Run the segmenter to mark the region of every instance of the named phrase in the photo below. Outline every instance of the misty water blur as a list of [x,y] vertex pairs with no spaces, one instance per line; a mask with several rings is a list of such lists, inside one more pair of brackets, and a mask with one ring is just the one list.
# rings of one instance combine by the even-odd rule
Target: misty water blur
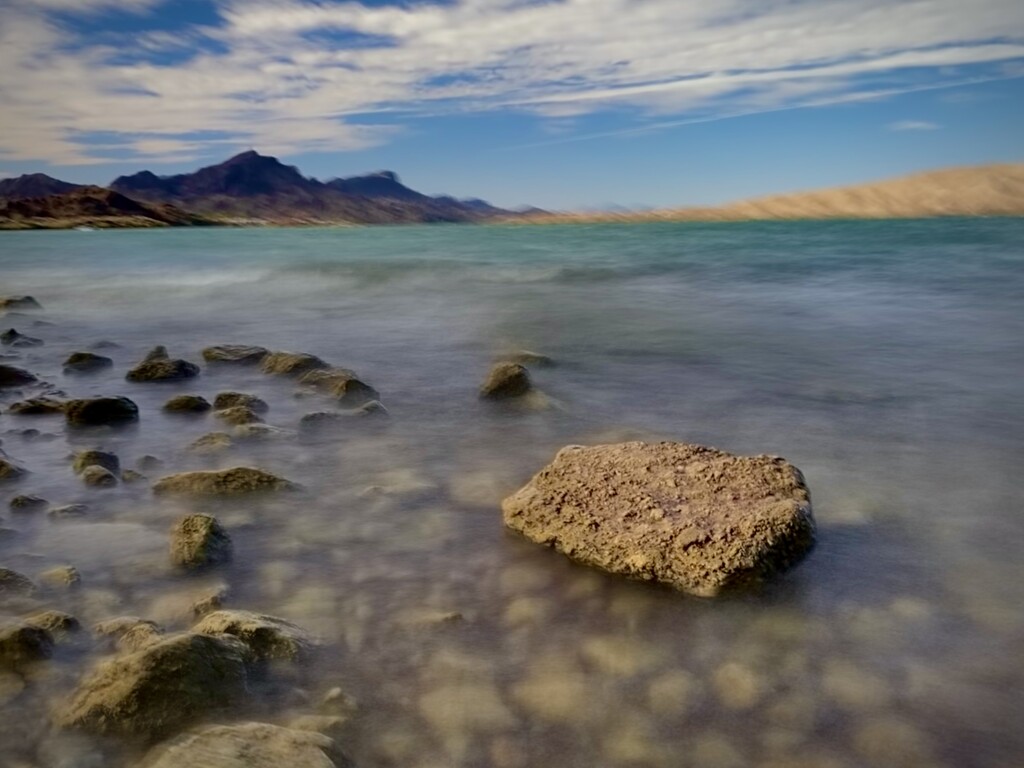
[[[188,627],[188,596],[226,584],[230,606],[283,616],[320,635],[326,647],[312,664],[263,680],[244,715],[282,723],[339,685],[360,704],[341,741],[359,766],[975,766],[1012,765],[1024,756],[1022,688],[1024,684],[1024,536],[1019,473],[1024,461],[1024,223],[1011,220],[942,221],[535,227],[450,227],[11,233],[0,238],[0,294],[32,293],[47,311],[3,321],[47,343],[17,352],[16,361],[72,395],[125,394],[140,404],[140,426],[100,437],[67,435],[59,418],[2,416],[2,449],[33,472],[1,498],[31,491],[56,503],[87,502],[93,513],[78,522],[4,513],[0,563],[32,576],[54,565],[72,563],[82,573],[82,589],[51,604],[87,621],[136,614],[175,629]],[[783,455],[803,470],[812,492],[821,541],[809,560],[761,595],[709,602],[595,573],[503,531],[499,503],[565,445],[637,438],[699,442],[737,453]],[[169,385],[127,383],[123,372],[156,344],[196,362],[203,346],[238,342],[311,353],[353,370],[379,390],[392,416],[315,437],[240,442],[223,454],[191,454],[186,446],[219,426],[213,418],[169,416],[159,406],[177,393],[253,392],[269,402],[268,424],[294,431],[301,415],[329,407],[319,396],[298,397],[295,384],[249,370],[206,368],[197,380]],[[92,491],[71,474],[67,454],[98,442],[131,464],[148,453],[166,462],[158,473],[252,462],[304,485],[298,497],[190,503],[153,498],[145,484]],[[33,680],[0,679],[0,753],[68,767],[131,756],[131,747],[48,735],[45,713],[54,698],[67,695],[94,652],[70,647]],[[227,569],[184,580],[166,562],[167,528],[184,511],[212,511],[230,531],[238,557]],[[476,390],[496,356],[520,348],[550,355],[559,365],[530,371],[551,405],[537,410],[498,408],[477,401]],[[113,371],[85,379],[62,376],[62,359],[101,340],[115,341]]]

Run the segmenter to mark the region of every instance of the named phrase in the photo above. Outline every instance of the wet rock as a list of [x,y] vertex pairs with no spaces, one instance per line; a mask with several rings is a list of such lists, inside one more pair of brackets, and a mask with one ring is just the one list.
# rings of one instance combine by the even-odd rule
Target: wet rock
[[35,382],[37,380],[34,375],[22,369],[12,366],[0,364],[0,388],[21,386]]
[[359,380],[353,372],[347,369],[331,368],[324,370],[312,370],[304,374],[300,379],[300,383],[326,393],[337,399],[339,403],[352,406],[360,405],[369,401],[379,400],[380,394],[372,387]]
[[28,596],[34,593],[36,588],[33,582],[29,578],[18,572],[7,568],[0,567],[0,598],[13,597],[21,597]]
[[137,459],[136,466],[139,470],[146,471],[158,469],[164,466],[164,462],[157,457],[150,455],[145,455]]
[[47,659],[52,655],[53,643],[53,638],[49,632],[44,629],[24,622],[0,629],[0,668],[17,668],[26,664]]
[[518,350],[501,356],[499,363],[510,363],[530,367],[553,367],[557,364],[554,359],[545,355],[526,350]]
[[[169,637],[139,650],[102,663],[86,676],[67,704],[56,713],[54,720],[57,726],[82,729],[95,733],[156,740],[167,736],[217,711],[227,709],[245,697],[247,685],[244,645],[232,638],[185,633]],[[177,765],[197,764],[184,762]]]
[[170,551],[173,564],[189,569],[196,569],[230,562],[232,555],[232,543],[228,534],[214,517],[201,514],[193,514],[180,519],[171,530]]
[[231,436],[224,432],[213,432],[202,436],[189,445],[188,450],[199,453],[214,453],[230,448],[233,442]]
[[50,508],[47,513],[49,517],[56,520],[65,519],[75,519],[83,517],[88,514],[88,507],[84,504],[73,503]]
[[314,355],[303,353],[295,353],[283,351],[269,353],[261,360],[260,367],[264,373],[299,377],[313,370],[330,368],[329,364]]
[[711,448],[677,443],[648,444],[638,442],[590,447],[572,446],[565,448],[521,490],[504,500],[502,505],[506,525],[538,543],[549,545],[575,560],[633,578],[659,581],[695,595],[710,596],[724,589],[755,584],[798,563],[813,546],[815,530],[809,494],[799,470],[778,457],[736,457]]
[[190,607],[192,612],[195,617],[203,617],[215,611],[222,609],[229,593],[228,587],[223,587],[201,597],[193,602]]
[[282,478],[260,469],[247,467],[236,467],[222,470],[187,472],[168,476],[158,481],[153,487],[154,493],[161,494],[225,495],[256,492],[287,490],[295,488],[294,484]]
[[233,425],[240,425],[262,423],[262,418],[253,410],[246,406],[236,406],[216,411],[214,415],[228,424]]
[[480,397],[484,399],[501,400],[519,397],[525,395],[531,390],[532,386],[527,369],[521,365],[513,363],[499,363],[492,368],[480,391]]
[[307,655],[316,644],[308,633],[297,626],[281,618],[246,611],[222,610],[207,614],[199,623],[194,626],[192,631],[212,635],[230,635],[236,637],[248,646],[256,659],[296,659]]
[[235,426],[232,430],[232,437],[241,440],[255,441],[288,436],[293,433],[286,430],[261,423],[252,423]]
[[132,616],[122,616],[100,622],[93,626],[93,631],[96,636],[111,641],[120,652],[134,652],[151,645],[164,638],[163,629],[155,622]]
[[0,334],[0,342],[4,345],[19,348],[39,346],[43,345],[43,340],[22,334],[12,327],[6,331]]
[[10,405],[7,412],[18,415],[47,415],[60,414],[64,412],[66,406],[66,402],[49,397],[40,397],[16,402]]
[[39,582],[48,587],[56,589],[68,589],[77,588],[81,582],[81,577],[77,569],[69,565],[65,565],[52,568],[42,572],[38,576]]
[[94,426],[113,426],[127,424],[138,420],[138,408],[134,402],[125,397],[101,397],[68,401],[64,410],[66,419],[69,426],[79,427]]
[[146,475],[131,469],[122,470],[121,477],[121,481],[130,484],[145,481],[148,479]]
[[95,466],[101,467],[111,473],[118,473],[120,470],[120,462],[118,457],[113,453],[97,450],[87,450],[76,453],[74,457],[72,468],[75,474],[81,474],[90,467]]
[[28,616],[24,621],[25,624],[44,630],[49,633],[54,640],[59,639],[78,632],[81,628],[79,621],[70,614],[55,610],[49,610]]
[[0,297],[0,310],[39,310],[43,308],[32,296],[6,296]]
[[163,346],[158,346],[149,353],[144,360],[126,373],[126,379],[133,382],[153,382],[178,381],[192,378],[198,375],[200,371],[198,366],[190,362],[180,359],[171,359]]
[[210,403],[203,397],[195,395],[179,395],[168,400],[163,406],[163,410],[171,412],[184,413],[203,413],[209,411],[211,407]]
[[257,365],[269,354],[269,350],[259,346],[237,345],[218,345],[204,348],[201,354],[206,362],[217,363],[233,363],[243,365]]
[[80,474],[80,478],[87,486],[94,487],[104,487],[104,488],[116,486],[118,482],[117,476],[105,468],[93,465],[87,468]]
[[18,495],[10,500],[9,505],[12,512],[29,512],[38,511],[44,509],[48,506],[48,502],[44,499],[40,497],[32,495]]
[[[113,362],[111,358],[89,352],[74,352],[63,362],[63,371],[66,375],[91,373],[103,370],[113,366]],[[100,345],[96,345],[98,349]]]
[[269,408],[268,404],[260,398],[254,395],[243,393],[230,391],[228,392],[222,392],[217,394],[214,401],[214,407],[217,411],[237,407],[246,407],[257,413],[262,414],[268,412]]
[[285,765],[300,768],[338,768],[329,755],[337,753],[332,739],[320,733],[261,723],[252,723],[210,726],[179,735],[167,743],[158,745],[145,758],[139,768],[181,768],[188,765],[197,768],[280,768]]
[[0,483],[3,483],[20,479],[26,475],[27,471],[6,459],[0,457]]
[[357,408],[344,411],[324,411],[308,413],[299,419],[299,430],[305,432],[311,432],[327,428],[332,428],[350,421],[354,418],[367,417],[385,417],[390,415],[386,407],[378,401],[374,400],[366,403]]

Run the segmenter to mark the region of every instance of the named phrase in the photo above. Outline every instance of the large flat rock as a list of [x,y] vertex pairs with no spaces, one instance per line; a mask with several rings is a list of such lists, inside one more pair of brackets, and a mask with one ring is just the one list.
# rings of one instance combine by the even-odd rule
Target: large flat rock
[[524,487],[502,503],[505,524],[532,540],[552,547],[579,562],[633,578],[662,582],[689,593],[710,597],[724,590],[758,583],[797,564],[813,546],[815,533],[809,492],[799,470],[780,457],[737,457],[712,448],[689,444],[632,442],[612,445],[566,447]]

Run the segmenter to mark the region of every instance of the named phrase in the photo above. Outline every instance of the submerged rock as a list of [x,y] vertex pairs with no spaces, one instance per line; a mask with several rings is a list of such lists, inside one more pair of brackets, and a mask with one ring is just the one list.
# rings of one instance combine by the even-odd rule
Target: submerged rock
[[269,354],[269,350],[260,346],[237,345],[218,345],[202,349],[202,356],[207,362],[216,363],[233,363],[243,365],[255,365],[259,363]]
[[294,484],[285,479],[256,468],[244,467],[236,467],[222,470],[186,472],[168,476],[158,481],[153,488],[156,494],[224,495],[254,492],[286,490],[295,488]]
[[335,751],[334,741],[327,736],[313,731],[288,728],[262,723],[251,723],[209,726],[185,733],[164,744],[157,745],[145,758],[139,768],[182,768],[187,765],[196,768],[281,768],[288,765],[297,768],[337,768],[336,763],[328,756]]
[[137,382],[151,382],[178,381],[195,377],[199,374],[200,370],[198,366],[190,362],[180,359],[171,359],[163,346],[158,346],[149,353],[144,360],[126,373],[126,380]]
[[33,582],[26,576],[16,571],[6,568],[0,567],[0,598],[17,596],[19,597],[28,596],[34,593],[36,588]]
[[184,633],[166,638],[139,650],[101,663],[84,678],[68,703],[57,712],[54,719],[57,726],[82,729],[95,733],[156,740],[168,736],[216,711],[226,709],[241,700],[248,690],[245,663],[247,652],[244,645],[234,638]]
[[153,644],[164,637],[163,629],[155,622],[132,616],[122,616],[100,622],[93,627],[93,632],[99,637],[111,640],[119,651],[133,652]]
[[221,451],[231,447],[233,441],[230,435],[224,432],[213,432],[202,436],[189,445],[188,450],[199,453],[213,453]]
[[170,545],[171,560],[174,564],[189,569],[196,569],[230,562],[232,555],[232,544],[229,535],[214,517],[201,514],[192,514],[181,519],[172,527]]
[[126,424],[138,420],[138,408],[134,402],[125,397],[101,397],[68,401],[66,405],[64,411],[68,425],[76,427],[97,426],[113,426]]
[[88,509],[87,505],[74,503],[50,508],[47,513],[49,517],[56,520],[63,519],[79,518],[88,514]]
[[113,366],[113,360],[107,357],[89,352],[74,352],[63,362],[63,371],[66,375],[90,373],[99,371]]
[[52,655],[53,643],[53,637],[46,629],[24,622],[0,629],[0,668],[17,668],[25,664],[48,659]]
[[55,640],[77,632],[81,630],[81,626],[78,620],[70,614],[55,610],[48,610],[30,616],[24,620],[25,624],[44,630],[49,633]]
[[347,422],[351,423],[352,419],[368,417],[386,417],[390,415],[385,406],[378,401],[374,400],[365,403],[360,407],[344,411],[324,411],[308,413],[301,417],[299,423],[300,431],[308,433],[336,426]]
[[324,370],[312,370],[302,376],[300,383],[327,393],[338,400],[340,404],[356,406],[371,401],[379,400],[380,396],[377,391],[357,378],[354,372],[346,369],[331,368]]
[[532,386],[527,368],[515,363],[499,363],[492,368],[486,380],[480,390],[480,397],[485,399],[496,400],[508,399],[523,396],[531,390]]
[[40,397],[16,402],[10,405],[7,412],[18,415],[50,415],[63,413],[66,407],[66,402],[49,397]]
[[263,372],[276,375],[299,376],[313,370],[330,368],[329,364],[318,357],[305,353],[295,353],[283,351],[268,353],[262,360],[260,366]]
[[636,442],[592,447],[571,446],[564,449],[523,488],[502,502],[505,525],[580,562],[634,578],[659,581],[693,594],[711,596],[726,588],[755,584],[798,563],[813,546],[815,531],[809,494],[800,471],[779,457],[739,457],[701,446],[675,443],[648,444]]
[[238,610],[220,610],[206,615],[199,623],[194,626],[192,631],[204,634],[217,635],[227,634],[236,637],[248,646],[256,659],[270,659],[274,658],[295,659],[305,655],[314,647],[315,643],[308,633],[297,626],[281,618]]
[[43,307],[31,296],[6,296],[0,297],[0,310],[39,310]]
[[263,419],[253,410],[247,406],[239,405],[219,410],[214,413],[215,416],[228,424],[237,426],[241,425],[262,423]]
[[6,331],[0,334],[0,343],[7,346],[18,347],[30,347],[43,345],[43,340],[22,334],[12,327]]
[[69,565],[53,567],[52,568],[42,572],[38,576],[39,581],[48,587],[59,589],[70,589],[78,587],[81,582],[81,577],[77,569]]
[[164,462],[156,456],[146,454],[136,461],[136,467],[140,470],[145,471],[158,469],[164,466]]
[[20,386],[32,383],[37,380],[34,375],[22,369],[12,366],[0,364],[0,387],[13,387]]
[[118,457],[113,453],[97,450],[87,450],[76,453],[74,457],[72,468],[75,473],[81,475],[84,471],[90,467],[95,466],[101,467],[111,473],[118,473],[120,470],[120,462]]
[[163,410],[171,412],[184,413],[203,413],[211,410],[211,405],[205,398],[195,395],[179,395],[168,400],[163,406]]
[[518,350],[501,356],[498,363],[511,363],[525,366],[542,367],[540,368],[553,367],[557,364],[554,359],[548,356],[527,350]]
[[44,499],[40,497],[32,495],[18,495],[10,500],[9,505],[12,512],[26,512],[37,511],[46,508],[49,503]]
[[118,479],[116,475],[103,467],[95,465],[86,468],[79,476],[85,484],[92,487],[112,487],[118,484]]
[[6,459],[0,457],[0,483],[17,480],[26,475],[27,471]]
[[216,410],[223,410],[236,407],[246,407],[255,412],[261,414],[268,412],[269,408],[268,404],[260,398],[254,395],[243,393],[230,391],[218,393],[215,398],[213,406]]

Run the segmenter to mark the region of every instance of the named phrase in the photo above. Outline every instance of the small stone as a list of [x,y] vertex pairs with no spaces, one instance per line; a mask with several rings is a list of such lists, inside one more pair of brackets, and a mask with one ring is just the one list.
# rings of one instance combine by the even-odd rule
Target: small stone
[[16,367],[0,364],[0,388],[21,386],[35,382],[37,380],[35,376],[27,371]]
[[374,388],[359,380],[353,372],[346,369],[331,368],[324,370],[312,370],[302,376],[300,383],[330,394],[341,404],[349,406],[355,406],[379,399],[380,395]]
[[70,614],[55,610],[51,610],[31,615],[23,623],[48,631],[55,639],[61,638],[69,634],[77,633],[81,628],[79,621]]
[[236,467],[222,470],[187,472],[168,476],[158,481],[152,488],[155,494],[227,495],[243,493],[287,490],[294,489],[295,485],[285,479],[259,469],[247,467]]
[[128,484],[141,482],[147,480],[147,476],[137,471],[130,469],[122,470],[121,477],[121,481]]
[[21,296],[6,296],[0,297],[0,310],[8,311],[13,310],[41,310],[42,308],[39,302],[31,296],[25,295]]
[[196,569],[230,562],[232,555],[232,543],[228,534],[214,517],[200,514],[193,514],[180,519],[172,529],[170,545],[171,560],[176,565],[189,569]]
[[185,360],[169,358],[166,348],[159,346],[151,351],[143,361],[126,373],[126,380],[134,382],[157,382],[185,380],[199,375],[200,370],[198,366]]
[[4,345],[15,347],[30,347],[43,345],[43,340],[22,334],[12,327],[6,331],[0,334],[0,342]]
[[8,411],[10,413],[23,416],[30,415],[47,415],[60,414],[64,412],[66,406],[66,402],[48,397],[40,397],[13,403],[9,406]]
[[205,398],[195,395],[179,395],[168,400],[163,406],[163,410],[170,412],[195,414],[198,413],[203,413],[211,409],[211,405]]
[[492,368],[486,380],[480,390],[480,397],[484,399],[501,400],[519,397],[525,395],[533,388],[527,369],[521,365],[513,363],[499,363]]
[[48,587],[60,589],[66,589],[77,588],[81,582],[81,577],[77,569],[69,565],[65,565],[52,568],[42,572],[37,576],[40,582]]
[[218,393],[215,398],[213,406],[218,411],[241,406],[246,407],[257,413],[261,414],[266,413],[269,409],[268,404],[260,398],[254,395],[243,393],[230,391]]
[[74,503],[50,508],[48,511],[48,516],[53,519],[68,519],[81,518],[88,514],[88,507],[84,504]]
[[230,448],[233,442],[231,436],[224,432],[213,432],[202,436],[193,442],[188,446],[188,450],[198,453],[215,453]]
[[97,466],[115,474],[120,471],[120,462],[118,457],[113,453],[97,450],[88,450],[76,453],[74,457],[72,468],[75,473],[81,475],[90,467]]
[[268,353],[262,360],[260,364],[261,370],[265,373],[279,375],[300,376],[312,370],[331,368],[328,363],[311,354],[279,351]]
[[145,455],[137,460],[136,467],[140,470],[144,471],[158,469],[164,466],[164,462],[160,459],[151,455]]
[[92,373],[109,368],[113,366],[113,361],[111,358],[89,352],[74,352],[63,362],[63,372],[67,375]]
[[9,503],[10,509],[14,512],[24,513],[42,510],[47,507],[49,503],[44,499],[40,497],[32,495],[18,495],[11,499]]
[[26,475],[27,471],[4,458],[0,458],[0,483],[18,480]]
[[155,747],[142,763],[143,768],[268,768],[337,768],[330,756],[336,755],[342,758],[331,738],[312,729],[287,728],[271,724],[251,722],[239,724],[208,726],[176,736],[168,742]]
[[28,596],[34,593],[36,588],[32,581],[29,578],[18,572],[7,568],[0,567],[0,598],[11,597],[15,596],[20,597]]
[[233,363],[241,365],[257,365],[268,355],[269,351],[263,347],[243,345],[219,345],[205,348],[202,352],[204,360],[213,363]]
[[253,410],[246,406],[234,406],[223,410],[219,410],[214,413],[216,417],[231,425],[240,425],[262,423],[262,418]]
[[64,410],[66,419],[69,426],[79,427],[108,425],[115,426],[138,421],[138,408],[134,402],[125,397],[101,397],[69,401]]
[[94,465],[86,468],[80,475],[83,482],[90,487],[112,487],[117,485],[118,481],[117,476],[108,470],[99,466]]

